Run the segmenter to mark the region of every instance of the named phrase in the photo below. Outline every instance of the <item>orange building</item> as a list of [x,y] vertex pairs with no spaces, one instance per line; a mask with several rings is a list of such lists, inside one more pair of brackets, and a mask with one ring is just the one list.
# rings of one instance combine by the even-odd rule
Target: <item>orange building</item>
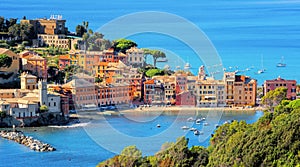
[[86,106],[92,105],[96,106],[97,102],[95,90],[95,85],[89,82],[84,79],[73,79],[73,80],[67,83],[62,86],[63,89],[67,89],[71,90],[72,94],[72,96],[75,107],[79,108],[83,108]]
[[47,79],[47,63],[46,59],[38,55],[37,53],[29,51],[24,51],[20,53],[20,55],[22,62],[22,70],[25,71],[29,71],[33,74],[40,78]]
[[33,26],[34,30],[37,34],[46,34],[50,35],[61,34],[67,34],[68,32],[68,28],[65,27],[66,20],[62,20],[62,16],[58,15],[56,16],[52,15],[49,19],[42,18],[44,19],[27,20],[21,20],[20,23],[23,24],[30,24]]
[[257,86],[257,81],[254,79],[249,78],[251,77],[245,76],[237,75],[235,76],[234,87],[234,91],[233,89],[234,95],[234,105],[237,106],[255,106],[256,102]]
[[101,57],[101,61],[109,62],[113,62],[117,63],[119,60],[119,59],[118,55],[114,52],[114,48],[110,48],[108,49],[103,51],[103,53]]
[[66,67],[71,65],[71,60],[69,55],[60,55],[59,58],[59,70],[62,70]]

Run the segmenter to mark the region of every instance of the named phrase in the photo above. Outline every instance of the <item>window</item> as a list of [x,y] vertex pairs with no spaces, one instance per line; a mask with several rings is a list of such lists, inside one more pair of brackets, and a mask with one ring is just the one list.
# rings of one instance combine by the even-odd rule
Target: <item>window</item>
[[54,102],[54,106],[56,106],[56,102]]

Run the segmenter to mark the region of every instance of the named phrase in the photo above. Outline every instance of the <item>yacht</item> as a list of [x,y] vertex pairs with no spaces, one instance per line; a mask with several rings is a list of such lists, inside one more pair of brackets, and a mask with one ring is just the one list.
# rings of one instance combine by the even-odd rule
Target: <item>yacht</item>
[[284,57],[282,56],[281,60],[278,64],[277,62],[277,67],[286,67],[286,64],[284,62]]
[[260,74],[265,72],[265,69],[263,68],[263,56],[261,56],[261,66],[262,68],[260,70],[259,69],[257,73]]
[[162,59],[158,59],[157,62],[168,62],[168,59],[166,58],[160,58]]
[[182,126],[181,129],[184,130],[188,130],[190,128],[187,126]]

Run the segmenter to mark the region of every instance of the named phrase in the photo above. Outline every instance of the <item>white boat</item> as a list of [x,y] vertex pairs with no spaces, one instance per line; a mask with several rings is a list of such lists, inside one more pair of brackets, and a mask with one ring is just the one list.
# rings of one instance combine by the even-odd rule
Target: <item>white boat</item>
[[277,65],[277,67],[286,67],[286,64],[284,62],[284,57],[282,56],[281,60]]
[[196,124],[200,124],[200,123],[202,120],[201,119],[197,119],[196,122]]
[[191,131],[197,131],[197,129],[192,127],[193,128],[188,129]]
[[194,130],[194,135],[202,135],[204,133],[202,131],[196,130],[195,132]]
[[202,124],[205,126],[206,126],[210,125],[206,122]]
[[195,121],[194,120],[194,118],[192,117],[190,117],[186,120],[189,122]]
[[265,69],[263,67],[263,56],[261,56],[261,69],[256,72],[259,74],[266,72],[265,71]]
[[184,67],[184,69],[190,69],[191,67],[192,66],[188,63],[186,63]]
[[158,59],[157,62],[168,62],[168,59],[166,58],[160,58],[162,59]]
[[182,126],[181,129],[184,130],[188,130],[190,128],[187,126]]
[[155,125],[159,128],[162,126],[159,124]]

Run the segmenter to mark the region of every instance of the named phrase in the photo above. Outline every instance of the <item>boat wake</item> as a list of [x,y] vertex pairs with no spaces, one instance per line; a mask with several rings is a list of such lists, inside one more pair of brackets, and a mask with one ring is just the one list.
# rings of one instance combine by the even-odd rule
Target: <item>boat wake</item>
[[49,126],[47,127],[58,128],[72,128],[85,127],[89,125],[90,123],[91,122],[88,122],[84,123],[74,123],[67,125],[57,126],[59,125]]

